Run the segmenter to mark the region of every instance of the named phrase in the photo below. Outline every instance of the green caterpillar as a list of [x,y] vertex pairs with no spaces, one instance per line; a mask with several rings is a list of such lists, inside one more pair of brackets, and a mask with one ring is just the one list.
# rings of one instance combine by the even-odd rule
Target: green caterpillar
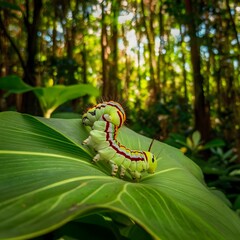
[[130,173],[133,179],[137,179],[141,178],[141,172],[146,171],[153,174],[157,166],[156,157],[152,153],[148,151],[144,151],[132,150],[124,146],[118,142],[116,138],[118,128],[119,127],[108,121],[95,121],[90,132],[90,136],[85,140],[84,140],[83,144],[90,146],[97,152],[96,156],[93,159],[94,163],[100,160],[104,160],[110,163],[112,167],[112,176],[115,176],[118,171],[119,166],[120,168],[120,177],[122,178],[125,174],[126,170]]
[[82,121],[84,125],[92,127],[95,121],[101,120],[108,121],[119,127],[121,127],[124,123],[126,119],[126,115],[124,110],[120,104],[116,102],[112,101],[108,101],[110,102],[105,102],[97,104],[97,105],[92,108],[90,108],[84,115],[83,113]]

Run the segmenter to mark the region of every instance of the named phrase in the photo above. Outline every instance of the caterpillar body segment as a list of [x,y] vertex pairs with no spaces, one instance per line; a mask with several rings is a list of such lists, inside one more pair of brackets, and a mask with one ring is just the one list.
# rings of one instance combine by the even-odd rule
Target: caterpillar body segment
[[116,102],[112,101],[108,101],[110,102],[105,102],[97,104],[97,105],[92,108],[90,108],[84,115],[83,113],[82,121],[84,125],[92,127],[95,121],[104,120],[102,121],[107,121],[112,123],[116,126],[121,127],[124,123],[126,119],[126,115],[124,110],[120,104]]
[[118,128],[119,127],[108,121],[95,121],[93,124],[92,129],[88,138],[83,143],[90,146],[97,151],[96,155],[93,159],[94,163],[100,160],[104,160],[110,163],[112,167],[112,175],[114,176],[118,171],[119,166],[120,168],[120,177],[124,177],[126,169],[130,173],[133,178],[139,179],[141,176],[141,172],[146,171],[150,173],[154,173],[157,163],[155,156],[150,152],[146,151],[132,150],[119,143],[116,138]]
[[[93,126],[92,129],[93,129],[90,133],[89,137],[83,141],[84,146],[85,145],[88,145],[93,148],[97,152],[110,146],[109,143],[109,141],[105,141],[106,137],[106,133],[101,129],[105,129],[106,123],[105,121],[96,121]],[[116,137],[115,134],[116,129],[113,124],[110,125],[112,126],[108,128],[108,133],[112,133],[108,136],[111,138],[111,137],[114,138]],[[112,155],[108,155],[109,158]],[[107,153],[107,152],[105,149],[105,153]]]

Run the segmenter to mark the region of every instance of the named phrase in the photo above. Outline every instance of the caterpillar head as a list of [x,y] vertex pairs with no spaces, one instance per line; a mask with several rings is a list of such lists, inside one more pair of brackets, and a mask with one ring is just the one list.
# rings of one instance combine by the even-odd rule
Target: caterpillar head
[[157,167],[157,161],[155,155],[150,152],[145,152],[147,157],[147,161],[149,166],[148,171],[148,173],[154,173]]
[[97,111],[93,108],[89,110],[87,111],[89,112],[84,113],[82,117],[82,123],[86,126],[92,126],[94,122],[96,117],[95,118],[96,112]]

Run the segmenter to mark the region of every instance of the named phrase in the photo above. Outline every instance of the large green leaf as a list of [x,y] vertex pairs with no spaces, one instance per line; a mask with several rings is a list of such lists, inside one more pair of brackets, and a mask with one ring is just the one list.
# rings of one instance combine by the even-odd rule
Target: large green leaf
[[[132,219],[156,239],[219,239],[230,240],[239,239],[240,233],[240,220],[217,195],[213,193],[205,186],[201,171],[192,161],[188,159],[178,150],[162,143],[155,141],[151,150],[158,156],[158,167],[156,173],[152,175],[145,174],[139,182],[133,182],[127,176],[124,180],[110,176],[110,169],[107,164],[103,163],[95,165],[91,163],[92,155],[91,149],[84,148],[80,143],[86,138],[88,133],[81,123],[81,119],[47,119],[34,117],[11,112],[2,112],[0,116],[0,194],[0,239],[24,239],[40,235],[57,228],[76,217],[82,216],[104,210],[124,214]],[[124,127],[119,130],[119,140],[128,147],[147,150],[151,140],[137,134]]]

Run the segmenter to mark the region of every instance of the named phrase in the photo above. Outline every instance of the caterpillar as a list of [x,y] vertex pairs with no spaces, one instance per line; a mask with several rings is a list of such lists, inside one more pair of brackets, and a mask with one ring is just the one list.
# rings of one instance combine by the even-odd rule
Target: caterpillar
[[110,163],[112,168],[111,176],[115,176],[120,166],[120,177],[123,178],[125,174],[126,170],[130,173],[133,179],[137,179],[141,178],[141,173],[146,170],[150,173],[154,173],[157,166],[156,158],[151,152],[147,151],[132,150],[126,147],[117,141],[116,136],[117,136],[118,126],[108,121],[95,121],[90,132],[90,136],[82,143],[85,145],[91,146],[97,153],[93,159],[93,162],[96,162],[100,160],[104,160]]
[[108,101],[110,102],[105,102],[97,104],[97,105],[92,108],[90,108],[84,115],[83,113],[82,121],[84,125],[92,127],[95,121],[102,120],[110,122],[119,127],[121,127],[124,123],[126,119],[126,115],[124,110],[120,104],[116,102],[112,101]]

